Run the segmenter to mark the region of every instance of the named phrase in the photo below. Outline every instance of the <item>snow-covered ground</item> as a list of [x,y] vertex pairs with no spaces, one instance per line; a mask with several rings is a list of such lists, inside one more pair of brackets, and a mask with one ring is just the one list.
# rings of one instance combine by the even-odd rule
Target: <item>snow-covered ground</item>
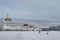
[[60,32],[58,31],[51,31],[50,33],[50,30],[48,35],[46,31],[44,33],[43,31],[40,33],[37,32],[39,31],[33,31],[35,32],[30,31],[32,32],[28,31],[30,32],[26,31],[4,31],[0,32],[0,40],[60,40]]

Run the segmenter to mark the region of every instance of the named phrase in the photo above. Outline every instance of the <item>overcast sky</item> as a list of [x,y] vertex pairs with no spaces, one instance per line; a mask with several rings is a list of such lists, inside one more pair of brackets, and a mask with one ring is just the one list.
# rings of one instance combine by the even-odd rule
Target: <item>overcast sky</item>
[[[43,20],[58,20],[56,21],[60,20],[60,0],[0,0],[0,17],[6,17],[7,12],[8,13],[10,17],[14,18],[25,19],[30,19]],[[4,11],[4,12],[3,13],[3,11]]]

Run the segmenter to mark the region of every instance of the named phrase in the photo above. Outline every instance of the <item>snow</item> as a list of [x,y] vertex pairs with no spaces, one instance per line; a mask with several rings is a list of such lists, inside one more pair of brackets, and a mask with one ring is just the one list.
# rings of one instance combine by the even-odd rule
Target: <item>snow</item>
[[49,31],[48,35],[46,31],[44,31],[40,32],[42,33],[38,33],[38,31],[0,31],[0,40],[60,40],[60,32],[58,31]]

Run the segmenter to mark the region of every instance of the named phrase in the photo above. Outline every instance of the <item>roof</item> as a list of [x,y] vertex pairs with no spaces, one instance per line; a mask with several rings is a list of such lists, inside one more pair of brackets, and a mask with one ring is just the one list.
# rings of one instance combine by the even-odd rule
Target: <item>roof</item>
[[7,17],[6,16],[5,21],[11,21],[13,20],[9,17]]

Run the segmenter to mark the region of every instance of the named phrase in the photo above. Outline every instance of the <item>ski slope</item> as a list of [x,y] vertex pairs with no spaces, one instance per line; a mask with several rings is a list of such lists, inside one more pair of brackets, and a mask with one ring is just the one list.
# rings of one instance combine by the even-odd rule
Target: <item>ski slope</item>
[[43,31],[40,33],[37,32],[39,31],[33,31],[35,32],[30,31],[32,32],[28,31],[30,32],[26,31],[4,31],[0,32],[0,40],[60,40],[60,32],[58,31],[50,31],[52,32],[49,31],[48,35],[46,31],[43,32]]

